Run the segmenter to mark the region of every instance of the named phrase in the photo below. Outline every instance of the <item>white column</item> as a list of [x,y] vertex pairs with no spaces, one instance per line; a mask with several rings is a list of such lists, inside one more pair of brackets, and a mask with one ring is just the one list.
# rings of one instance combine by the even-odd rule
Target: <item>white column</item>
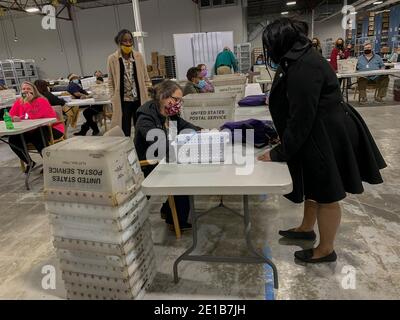
[[[142,27],[140,14],[139,1],[137,0],[132,0],[132,5],[134,18],[135,28],[135,32],[140,33],[142,33]],[[143,35],[141,34],[137,36],[136,35],[138,50],[142,55],[144,60],[145,65],[146,63],[146,59],[144,47]]]

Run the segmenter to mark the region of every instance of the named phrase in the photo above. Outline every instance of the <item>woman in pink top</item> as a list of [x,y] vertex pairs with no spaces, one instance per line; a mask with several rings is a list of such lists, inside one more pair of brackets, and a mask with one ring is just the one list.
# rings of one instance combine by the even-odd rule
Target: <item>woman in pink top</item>
[[[9,113],[13,120],[13,122],[45,118],[57,118],[56,112],[51,106],[47,99],[41,96],[35,85],[29,82],[23,82],[21,88],[21,98],[16,100]],[[23,150],[23,143],[20,135],[14,135],[9,137],[10,148],[15,152],[18,157],[27,164],[26,172],[30,171],[29,163],[32,163],[32,169],[35,165],[35,162],[31,159],[27,159],[25,154],[20,150]],[[38,128],[23,134],[26,143],[32,143],[40,154],[45,146],[43,144],[40,128]],[[52,128],[54,140],[62,137],[65,129],[63,123],[57,123]],[[48,135],[48,131],[43,129],[44,134]],[[47,135],[46,140],[49,138]]]

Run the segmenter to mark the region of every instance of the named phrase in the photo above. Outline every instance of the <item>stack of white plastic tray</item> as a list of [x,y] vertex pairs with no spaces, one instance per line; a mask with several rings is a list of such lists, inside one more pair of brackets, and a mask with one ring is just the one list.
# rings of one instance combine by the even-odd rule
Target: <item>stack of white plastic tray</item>
[[149,221],[149,207],[147,199],[140,188],[143,177],[134,148],[129,138],[103,137],[77,137],[44,149],[44,169],[46,208],[52,228],[55,246],[59,260],[68,299],[139,299],[155,277],[155,261]]

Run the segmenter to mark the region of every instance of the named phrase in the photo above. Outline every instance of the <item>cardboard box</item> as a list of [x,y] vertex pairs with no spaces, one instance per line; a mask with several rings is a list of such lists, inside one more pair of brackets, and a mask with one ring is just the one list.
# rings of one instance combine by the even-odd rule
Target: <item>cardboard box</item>
[[153,66],[151,65],[147,65],[147,72],[152,72],[153,70]]
[[159,67],[165,67],[165,56],[163,55],[159,55],[158,58],[158,63]]

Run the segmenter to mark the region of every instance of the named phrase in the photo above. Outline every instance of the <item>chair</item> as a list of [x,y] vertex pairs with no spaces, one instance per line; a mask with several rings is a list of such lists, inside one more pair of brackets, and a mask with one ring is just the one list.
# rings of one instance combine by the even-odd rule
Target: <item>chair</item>
[[[49,139],[48,144],[51,145],[62,141],[66,139],[67,137],[67,128],[65,127],[64,135],[58,139],[54,139],[53,133],[52,129],[54,125],[62,123],[63,125],[64,123],[63,110],[62,106],[53,106],[54,111],[55,110],[57,117],[57,122],[54,123],[47,126],[49,130]],[[30,152],[37,153],[36,149],[33,144],[29,143],[27,145],[28,152]],[[21,160],[20,161],[20,167],[22,172],[25,172],[26,168],[25,162]]]
[[[378,94],[378,88],[377,84],[373,83],[371,83],[367,85],[367,90],[370,89],[375,89],[374,98],[376,98]],[[358,103],[360,103],[360,97],[359,93],[358,84],[355,86],[354,95],[354,100],[356,100],[356,96],[358,92]]]
[[[173,220],[175,233],[177,239],[181,239],[181,231],[180,227],[177,213],[174,198],[175,197],[170,195],[171,196],[168,196],[169,207],[170,205]],[[141,160],[140,163],[141,168],[148,166],[153,166],[155,165],[159,162],[155,160]]]

